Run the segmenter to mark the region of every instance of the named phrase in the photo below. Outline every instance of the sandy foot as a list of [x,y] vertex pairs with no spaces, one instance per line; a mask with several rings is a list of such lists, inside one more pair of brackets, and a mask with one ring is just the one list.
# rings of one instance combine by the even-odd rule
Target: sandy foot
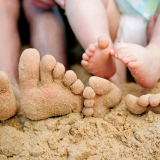
[[118,104],[120,103],[122,97],[122,93],[120,89],[115,85],[109,81],[105,79],[94,76],[89,79],[89,86],[91,87],[86,87],[83,93],[84,98],[85,98],[84,102],[84,106],[83,111],[82,111],[85,116],[102,117],[106,116],[107,112],[108,114],[110,110],[110,108],[114,107]]
[[[83,98],[82,94],[84,89],[83,83],[79,80],[77,78],[76,74],[72,71],[68,71],[64,74],[65,70],[64,66],[56,61],[53,56],[49,55],[44,56],[40,63],[40,56],[37,50],[33,49],[26,49],[22,54],[20,60],[19,67],[19,71],[21,87],[21,104],[22,110],[27,118],[34,120],[38,120],[47,118],[52,116],[63,115],[73,112],[81,112],[83,105]],[[40,83],[38,82],[40,78]]]
[[121,43],[117,43],[113,48],[110,53],[111,55],[120,60],[128,67],[131,72],[132,75],[137,83],[143,87],[147,88],[151,87],[157,82],[160,77],[160,62],[159,64],[160,57],[159,50],[156,46],[152,45],[150,45],[145,48],[141,46],[134,44]]
[[84,67],[91,73],[97,76],[104,78],[108,78],[112,77],[115,73],[116,69],[115,67],[115,63],[113,59],[109,54],[110,51],[109,42],[104,36],[102,36],[98,38],[98,42],[97,40],[94,44],[91,44],[87,50],[85,52],[82,57],[83,58],[82,62],[81,62]]
[[8,76],[4,72],[0,71],[0,120],[5,120],[15,115],[16,111],[17,111],[16,100],[14,96],[14,94],[11,87]]
[[127,107],[129,111],[135,114],[141,114],[147,111],[149,110],[147,109],[151,110],[156,113],[160,113],[160,93],[158,94],[148,94],[140,96],[139,98],[130,94],[127,95],[125,99],[125,102]]

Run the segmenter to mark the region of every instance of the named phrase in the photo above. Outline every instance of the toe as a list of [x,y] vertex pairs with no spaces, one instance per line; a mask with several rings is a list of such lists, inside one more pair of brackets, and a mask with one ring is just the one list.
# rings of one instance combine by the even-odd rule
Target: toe
[[2,71],[0,71],[0,93],[1,93],[7,90],[7,88],[9,88],[10,84],[9,86],[10,82],[9,84],[9,79],[6,73]]
[[41,85],[47,85],[53,82],[52,75],[52,71],[56,65],[56,61],[54,57],[50,55],[45,55],[42,59],[40,64],[41,80]]
[[64,75],[63,80],[64,84],[69,87],[70,86],[77,80],[77,76],[76,75],[72,70],[68,70]]
[[57,62],[56,66],[53,71],[53,79],[56,80],[54,79],[62,80],[63,76],[65,72],[65,68],[64,65],[58,62]]
[[15,115],[16,111],[17,111],[16,102],[13,92],[11,88],[11,86],[9,82],[9,79],[6,73],[1,71],[0,72],[0,120],[5,120]]
[[146,94],[148,95],[141,95],[143,96],[139,97],[138,102],[138,104],[144,107],[147,107],[149,104],[149,100],[150,94]]
[[111,82],[110,82],[107,80],[99,77],[93,76],[89,79],[89,86],[93,89],[96,94],[108,94],[111,90],[112,86],[111,88]]
[[91,87],[86,87],[83,92],[83,94],[84,98],[89,99],[94,99],[95,95],[96,95],[94,91]]
[[[94,53],[96,50],[96,46],[94,44],[90,44],[88,48],[88,51],[92,53]],[[87,50],[86,51],[87,53]]]
[[72,92],[75,94],[82,94],[84,89],[84,85],[78,78],[70,87]]
[[158,94],[154,94],[149,97],[149,101],[150,105],[154,107],[159,105],[160,103],[160,95]]
[[82,66],[87,67],[89,63],[87,62],[89,61],[83,60],[81,62]]
[[89,60],[89,58],[85,52],[82,56],[83,60],[87,60],[85,61]]
[[85,99],[84,102],[84,106],[88,108],[93,108],[95,103],[95,100],[93,99]]
[[92,57],[94,53],[89,51],[90,50],[86,50],[85,54],[90,58]]
[[104,49],[108,47],[109,45],[109,41],[106,37],[102,36],[101,35],[98,39],[98,45],[100,49]]
[[127,108],[128,108],[128,110],[134,114],[141,114],[147,111],[148,109],[149,108],[139,105],[138,101],[138,97],[136,97],[130,94],[128,94],[125,99],[125,103]]
[[29,89],[31,87],[38,87],[39,78],[40,62],[40,56],[37,50],[35,49],[26,49],[22,54],[20,58],[19,69],[19,73],[21,88],[23,91],[23,88]]
[[88,108],[84,107],[82,111],[83,114],[87,117],[92,116],[94,112],[93,108]]

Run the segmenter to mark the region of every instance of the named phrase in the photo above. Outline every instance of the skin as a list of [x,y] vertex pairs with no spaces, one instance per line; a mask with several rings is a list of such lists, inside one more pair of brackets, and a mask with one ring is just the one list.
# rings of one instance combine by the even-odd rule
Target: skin
[[[20,51],[21,47],[17,23],[18,23],[20,6],[19,0],[0,0],[0,14],[1,18],[0,33],[0,71],[3,71],[7,74],[11,85],[8,85],[8,79],[6,78],[7,92],[1,92],[0,104],[0,120],[8,119],[16,113],[16,111],[20,104],[20,89],[18,79],[19,75],[18,74],[18,66],[20,55]],[[54,55],[57,60],[62,63],[67,67],[67,63],[65,47],[65,40],[63,30],[57,17],[52,14],[52,12],[45,11],[35,7],[31,4],[30,0],[23,0],[23,7],[31,29],[31,46],[38,49],[40,52],[42,57],[47,54]],[[10,97],[11,104],[15,104],[15,98],[16,100],[16,105],[11,105],[6,102]],[[54,6],[55,3],[48,3],[48,6]],[[3,78],[3,72],[0,75],[0,79]],[[4,84],[0,82],[0,87]],[[6,111],[5,107],[9,108]],[[12,97],[14,93],[14,98]],[[12,86],[11,88],[8,86]],[[47,9],[49,8],[44,8]]]
[[8,76],[11,84],[17,88],[19,89],[18,80],[18,65],[20,54],[20,50],[21,46],[20,41],[18,30],[18,26],[17,25],[19,17],[20,5],[18,0],[0,0],[0,19],[1,17],[0,33],[0,71],[4,71]]
[[[20,60],[19,66],[19,70],[21,89],[21,106],[22,110],[26,117],[32,120],[38,120],[43,119],[54,116],[63,115],[73,112],[81,113],[83,106],[83,98],[82,94],[84,89],[83,83],[78,79],[73,71],[67,71],[65,74],[65,69],[63,65],[57,62],[53,56],[49,55],[45,55],[40,62],[40,56],[37,50],[33,49],[26,49],[22,54]],[[39,83],[39,79],[41,80]]]
[[84,103],[83,114],[87,117],[92,116],[97,118],[98,116],[99,118],[103,117],[110,112],[110,108],[115,107],[116,107],[116,105],[120,103],[122,97],[122,93],[120,89],[114,84],[107,80],[99,77],[94,76],[89,79],[89,87],[86,87],[83,93],[83,97],[85,98]]
[[[38,49],[39,53],[40,51],[40,56],[42,57],[47,54],[51,55],[55,57],[57,61],[61,63],[67,68],[67,60],[65,42],[65,37],[64,32],[59,20],[55,14],[50,10],[48,10],[42,9],[31,4],[32,1],[28,0],[24,0],[23,2],[23,6],[27,20],[28,20],[30,26],[31,40],[30,38],[31,46],[34,48]],[[49,7],[53,7],[52,5]]]
[[154,112],[159,114],[160,112],[160,93],[156,94],[149,94],[140,96],[139,98],[135,96],[131,95],[130,94],[126,96],[125,101],[127,107],[129,111],[133,113],[134,114],[141,114],[147,111],[148,111],[148,109],[153,111]]
[[159,30],[160,22],[160,15],[159,15],[156,22],[151,39],[149,43],[146,47],[144,47],[134,44],[118,43],[114,46],[112,52],[111,50],[111,55],[123,62],[128,68],[130,71],[136,82],[140,85],[145,88],[149,88],[153,86],[158,80],[160,77],[160,63],[159,65],[160,57],[160,28]]
[[[125,80],[125,75],[126,71],[124,67],[121,66],[124,64],[115,61],[113,57],[109,55],[109,51],[112,46],[112,42],[114,41],[116,37],[119,24],[120,16],[119,10],[118,9],[114,1],[110,0],[101,0],[103,1],[96,0],[80,1],[68,0],[64,1],[56,0],[56,1],[61,7],[65,9],[66,12],[65,12],[71,27],[77,38],[84,49],[85,51],[90,57],[86,57],[86,53],[83,57],[82,64],[88,71],[97,76],[99,76],[105,78],[109,78],[117,84],[123,83]],[[102,35],[105,35],[109,44],[107,45],[106,50],[104,55],[104,50],[101,50],[96,39]],[[92,58],[91,59],[92,53],[88,53],[89,49],[93,50],[93,45],[98,48],[96,52]],[[100,63],[97,63],[98,60],[101,59]],[[77,21],[77,19],[81,19],[81,21]],[[118,68],[117,73],[116,72],[116,67]]]

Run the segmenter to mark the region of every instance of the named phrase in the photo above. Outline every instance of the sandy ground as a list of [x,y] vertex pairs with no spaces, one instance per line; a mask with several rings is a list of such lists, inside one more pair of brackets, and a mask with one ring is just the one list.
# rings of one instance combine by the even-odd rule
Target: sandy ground
[[[129,93],[138,96],[148,93],[158,93],[160,90],[160,83],[155,84],[154,88],[148,89],[144,89],[133,83],[127,83],[122,85],[123,97],[121,103],[116,108],[112,109],[110,113],[103,118],[92,118],[94,117],[84,118],[82,114],[76,113],[72,113],[66,116],[49,118],[45,120],[35,121],[31,121],[24,116],[22,112],[18,112],[15,116],[8,120],[0,122],[0,160],[45,160],[110,160],[130,160],[134,159],[143,160],[160,160],[160,114],[156,114],[150,111],[141,115],[133,115],[127,110],[124,101],[124,97]],[[72,69],[78,70],[78,76],[87,86],[88,79],[90,76],[78,67],[73,67]]]

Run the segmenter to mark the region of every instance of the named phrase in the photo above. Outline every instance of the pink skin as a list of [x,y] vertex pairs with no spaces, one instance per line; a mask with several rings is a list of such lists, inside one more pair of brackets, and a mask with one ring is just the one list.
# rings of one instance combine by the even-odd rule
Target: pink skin
[[63,9],[65,9],[65,0],[55,0],[56,3]]
[[51,9],[55,4],[54,0],[31,0],[31,3],[36,6],[44,9]]
[[112,58],[109,54],[110,50],[109,41],[103,36],[102,36],[98,38],[98,42],[97,40],[94,44],[91,44],[87,50],[85,52],[82,57],[83,59],[81,63],[88,71],[97,76],[104,78],[108,78],[112,77],[115,73],[116,69],[115,67],[115,63]]
[[136,82],[143,87],[146,88],[152,87],[154,84],[160,77],[160,65],[159,61],[160,57],[160,53],[159,48],[155,45],[154,44],[150,45],[145,48],[141,46],[135,44],[117,43],[113,48],[110,53],[110,55],[111,55],[123,62],[129,69]]

